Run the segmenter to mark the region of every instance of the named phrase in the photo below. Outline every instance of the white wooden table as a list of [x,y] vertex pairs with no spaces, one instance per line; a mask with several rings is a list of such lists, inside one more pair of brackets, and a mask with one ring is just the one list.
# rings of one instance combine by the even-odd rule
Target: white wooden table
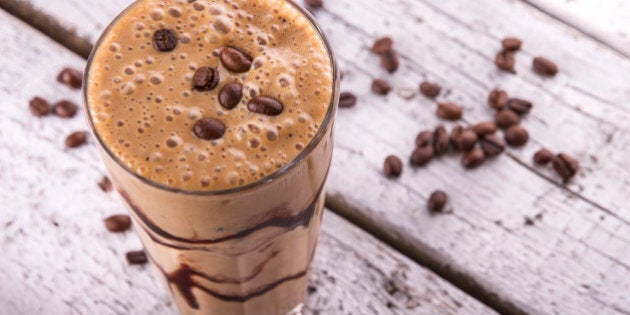
[[[360,97],[358,107],[339,112],[336,149],[327,192],[327,212],[311,282],[307,314],[630,314],[630,124],[630,3],[626,1],[564,0],[329,0],[314,13],[332,42],[345,74],[341,89],[355,92]],[[31,0],[0,0],[0,6],[19,17],[0,11],[0,97],[0,250],[0,314],[172,314],[175,310],[149,268],[126,265],[124,252],[141,247],[133,232],[115,236],[105,231],[101,219],[124,210],[116,196],[101,192],[95,184],[104,173],[94,144],[75,150],[64,150],[63,138],[72,131],[87,129],[83,118],[64,120],[51,117],[36,119],[27,111],[28,100],[37,95],[53,101],[66,98],[79,103],[80,95],[55,82],[55,76],[63,66],[83,67],[89,46],[115,14],[131,2],[127,0]],[[419,96],[407,101],[399,95],[402,89],[416,89],[425,78],[440,83],[447,90],[437,99],[453,101],[465,105],[464,124],[488,120],[493,116],[485,101],[489,91],[497,86],[535,103],[534,111],[522,122],[531,133],[530,143],[522,149],[513,149],[474,172],[462,170],[457,157],[447,157],[432,162],[428,167],[415,169],[406,164],[402,178],[390,181],[381,175],[382,160],[391,153],[408,158],[417,132],[444,123],[434,116],[435,102]],[[576,156],[583,167],[575,180],[564,186],[551,169],[532,166],[532,154],[542,146]],[[370,43],[382,35],[392,35],[401,58],[401,68],[391,76],[378,66],[378,58],[369,52]],[[525,47],[517,56],[517,76],[498,71],[492,62],[504,36],[522,37]],[[426,211],[427,196],[437,188],[450,193],[452,214],[435,216]],[[561,72],[553,79],[543,79],[530,70],[532,57],[543,55],[557,62]],[[369,84],[376,77],[387,78],[396,89],[386,97],[372,95]],[[21,18],[41,29],[43,33],[27,25]],[[538,215],[534,225],[523,224]]]

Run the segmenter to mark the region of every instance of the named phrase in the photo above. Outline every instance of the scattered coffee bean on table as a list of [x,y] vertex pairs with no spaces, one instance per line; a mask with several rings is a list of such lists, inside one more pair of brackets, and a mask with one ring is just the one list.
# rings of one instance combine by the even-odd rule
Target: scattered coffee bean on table
[[448,201],[448,195],[444,192],[439,190],[432,193],[428,201],[428,209],[433,212],[442,212],[444,209]]
[[391,50],[386,51],[381,54],[381,66],[390,73],[394,73],[397,70],[399,66],[399,59],[398,55],[395,50],[391,49]]
[[493,108],[497,110],[499,110],[503,108],[507,103],[509,98],[507,93],[503,90],[499,89],[493,89],[495,90],[491,91],[488,97],[488,104]]
[[434,151],[433,146],[429,145],[421,147],[417,148],[416,148],[412,154],[410,159],[410,163],[415,166],[423,166],[429,163],[434,156],[435,155]]
[[391,90],[391,86],[386,80],[382,79],[375,79],[372,84],[371,86],[371,90],[376,94],[381,95],[387,95]]
[[486,157],[484,152],[481,148],[477,147],[475,147],[470,151],[463,156],[462,159],[462,164],[465,168],[469,169],[473,169],[478,167],[482,165],[484,162]]
[[400,176],[402,172],[403,168],[402,161],[398,157],[394,155],[390,155],[385,159],[383,167],[383,172],[386,177],[396,178]]
[[177,37],[174,31],[170,29],[160,29],[154,32],[153,39],[153,47],[157,50],[163,52],[167,52],[171,51],[175,49],[177,45]]
[[55,104],[53,108],[53,113],[57,116],[63,118],[71,118],[75,116],[78,110],[78,106],[72,102],[65,100],[63,100],[56,103]]
[[323,0],[305,0],[306,3],[309,7],[314,8],[321,8],[323,5]]
[[432,99],[437,97],[440,94],[441,90],[441,86],[435,83],[426,81],[421,83],[420,88],[420,92],[427,97]]
[[79,131],[75,132],[74,132],[65,138],[65,146],[68,148],[77,148],[87,143],[87,132]]
[[450,137],[450,141],[451,145],[455,150],[459,150],[459,141],[464,129],[460,124],[456,124],[451,130]]
[[504,50],[513,51],[519,51],[522,45],[522,41],[520,39],[513,37],[509,37],[502,40],[502,46]]
[[541,75],[546,76],[555,76],[558,72],[559,71],[557,66],[555,63],[548,59],[543,57],[536,57],[533,61],[533,68],[535,72]]
[[41,117],[49,115],[51,110],[50,111],[50,106],[48,102],[42,98],[38,97],[35,97],[29,101],[29,109],[32,114],[37,117]]
[[562,178],[565,183],[567,182],[576,175],[579,169],[579,163],[572,157],[565,153],[559,153],[553,160],[553,166],[557,174]]
[[101,180],[98,183],[98,185],[102,191],[107,192],[109,192],[113,190],[113,186],[111,181],[110,180],[107,176],[103,176]]
[[378,54],[382,54],[393,49],[393,40],[389,37],[384,37],[375,41],[371,49],[372,52]]
[[499,69],[513,73],[516,73],[515,68],[514,70],[515,64],[515,57],[513,52],[508,50],[503,50],[496,55],[495,59],[495,63],[496,65]]
[[435,156],[439,156],[444,154],[448,152],[450,141],[450,139],[445,127],[443,126],[439,126],[434,130],[433,140],[433,144],[434,152]]
[[82,87],[83,73],[75,69],[71,68],[65,68],[57,75],[57,81],[71,88],[75,89],[79,89]]
[[495,122],[493,121],[485,121],[487,122],[483,122],[473,125],[472,130],[480,136],[491,134],[496,132],[497,130],[497,126]]
[[131,220],[129,216],[120,214],[122,215],[114,215],[107,218],[104,221],[105,226],[108,231],[114,233],[119,233],[127,231],[131,226]]
[[480,140],[480,144],[481,148],[484,152],[487,157],[492,157],[496,156],[500,154],[505,150],[506,146],[505,141],[498,136],[493,134],[494,135],[486,135]]
[[457,149],[461,151],[467,152],[473,149],[477,143],[479,139],[478,134],[475,132],[471,130],[467,129],[468,130],[463,130],[461,134],[457,140]]
[[416,146],[419,147],[423,147],[428,145],[432,145],[433,139],[433,132],[428,130],[424,130],[426,131],[421,131],[416,138]]
[[194,126],[193,129],[194,134],[200,139],[205,140],[214,140],[222,138],[224,134],[226,129],[224,124],[218,120],[211,118],[202,118],[197,121]]
[[128,263],[132,265],[145,264],[149,261],[148,260],[146,253],[142,250],[138,251],[131,251],[127,253],[126,254],[126,259]]
[[520,118],[518,114],[512,110],[507,108],[498,112],[495,116],[495,121],[498,127],[502,129],[506,129],[514,125],[516,125],[520,123]]
[[349,92],[342,92],[340,95],[339,107],[342,108],[348,108],[356,106],[357,98],[353,93]]
[[533,158],[534,162],[539,165],[546,165],[550,163],[554,158],[555,157],[553,153],[549,150],[544,148],[536,152]]
[[519,125],[515,125],[505,130],[505,139],[508,144],[515,147],[519,147],[524,145],[528,142],[529,138],[529,134],[526,129]]
[[508,108],[520,115],[524,115],[526,114],[532,109],[533,105],[531,102],[523,99],[517,98],[512,98],[508,100],[507,105]]
[[463,109],[461,106],[448,102],[443,103],[439,103],[436,114],[440,118],[447,120],[453,121],[461,119],[463,113]]

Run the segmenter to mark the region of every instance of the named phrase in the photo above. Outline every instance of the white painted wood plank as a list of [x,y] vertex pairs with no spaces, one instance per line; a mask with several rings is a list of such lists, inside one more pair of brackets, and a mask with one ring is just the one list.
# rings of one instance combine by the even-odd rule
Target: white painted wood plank
[[[76,150],[66,150],[63,146],[64,136],[72,131],[86,129],[86,123],[81,116],[68,120],[51,117],[40,119],[32,117],[27,106],[29,99],[36,94],[54,101],[63,97],[79,102],[79,94],[55,82],[56,73],[65,66],[83,67],[86,62],[0,10],[2,69],[0,76],[0,97],[4,100],[0,112],[0,199],[3,205],[0,209],[0,313],[4,314],[174,314],[174,309],[164,290],[148,267],[128,266],[124,259],[124,252],[140,248],[140,242],[132,232],[119,235],[108,233],[101,222],[104,217],[126,211],[115,195],[101,192],[95,184],[104,172],[94,143]],[[308,296],[308,314],[464,314],[496,314],[436,276],[332,213],[327,212],[311,280],[315,292]]]

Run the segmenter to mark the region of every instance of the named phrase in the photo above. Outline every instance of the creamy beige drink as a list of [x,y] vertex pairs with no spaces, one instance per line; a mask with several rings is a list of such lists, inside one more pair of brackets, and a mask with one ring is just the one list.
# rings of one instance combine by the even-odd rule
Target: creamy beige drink
[[93,131],[100,142],[106,164],[115,185],[127,203],[148,255],[159,271],[183,314],[285,314],[301,304],[304,298],[308,267],[314,255],[323,207],[323,188],[332,155],[332,129],[337,98],[336,69],[324,39],[308,17],[291,2],[283,0],[139,0],[113,22],[97,44],[86,73],[85,101]]

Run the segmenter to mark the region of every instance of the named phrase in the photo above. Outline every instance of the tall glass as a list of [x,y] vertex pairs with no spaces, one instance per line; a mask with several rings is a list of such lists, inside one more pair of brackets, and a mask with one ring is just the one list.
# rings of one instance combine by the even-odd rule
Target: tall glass
[[[136,174],[121,162],[96,131],[88,102],[89,82],[85,82],[84,95],[87,116],[91,130],[98,142],[105,164],[113,183],[127,205],[138,233],[149,257],[172,296],[182,314],[252,314],[261,315],[286,314],[301,307],[305,297],[308,269],[314,255],[323,212],[324,200],[324,186],[329,169],[333,148],[333,128],[339,95],[337,66],[331,49],[324,35],[308,12],[291,2],[308,18],[326,46],[333,74],[332,95],[327,113],[314,138],[295,159],[267,177],[247,185],[232,189],[217,191],[184,191],[165,186]],[[117,17],[103,34],[108,33],[112,27],[134,4]],[[87,65],[86,80],[90,79],[92,56]],[[94,51],[99,49],[104,34],[96,45]]]

